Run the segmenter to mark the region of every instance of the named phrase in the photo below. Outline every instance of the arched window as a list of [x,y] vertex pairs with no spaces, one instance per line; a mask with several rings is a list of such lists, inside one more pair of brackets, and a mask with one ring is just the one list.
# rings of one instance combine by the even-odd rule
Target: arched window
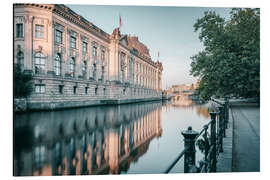
[[61,58],[59,54],[56,54],[54,61],[54,65],[55,73],[57,76],[61,75]]
[[24,65],[24,53],[20,51],[19,51],[17,55],[17,64],[20,65],[21,69]]
[[40,74],[45,72],[45,59],[46,57],[41,52],[37,52],[39,53],[36,53],[34,57],[35,63],[35,73]]
[[75,71],[75,59],[73,56],[70,60],[70,76],[73,77],[74,77]]

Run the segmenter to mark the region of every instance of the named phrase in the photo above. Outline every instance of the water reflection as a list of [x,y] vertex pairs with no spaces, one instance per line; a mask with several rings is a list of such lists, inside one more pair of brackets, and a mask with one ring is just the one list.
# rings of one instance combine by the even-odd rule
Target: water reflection
[[208,109],[208,104],[200,105],[200,103],[191,100],[188,95],[182,94],[181,95],[172,97],[171,103],[166,103],[167,105],[171,104],[171,106],[185,108],[195,108],[198,116],[202,116],[206,118],[208,118],[210,117]]
[[161,102],[144,103],[116,106],[105,106],[67,110],[52,112],[36,112],[32,113],[15,115],[14,128],[15,126],[14,146],[14,176],[43,175],[64,175],[109,174],[107,173],[118,174],[128,170],[132,162],[136,162],[148,149],[151,139],[162,136],[161,117]]

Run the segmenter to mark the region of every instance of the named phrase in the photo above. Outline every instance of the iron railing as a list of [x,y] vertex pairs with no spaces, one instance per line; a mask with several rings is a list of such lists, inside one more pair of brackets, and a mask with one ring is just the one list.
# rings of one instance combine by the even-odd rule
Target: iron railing
[[[226,137],[226,131],[228,122],[229,114],[229,102],[227,97],[224,101],[220,101],[212,98],[212,107],[208,110],[210,110],[210,115],[211,119],[209,123],[203,126],[203,129],[199,132],[192,130],[191,126],[186,130],[182,131],[182,135],[184,136],[184,149],[171,164],[166,170],[165,173],[169,173],[179,160],[184,156],[184,173],[201,173],[216,172],[217,156],[218,158],[219,153],[223,152],[223,138]],[[204,155],[203,160],[199,162],[199,168],[196,164],[196,152],[195,143],[197,145]],[[210,132],[208,129],[210,125]]]

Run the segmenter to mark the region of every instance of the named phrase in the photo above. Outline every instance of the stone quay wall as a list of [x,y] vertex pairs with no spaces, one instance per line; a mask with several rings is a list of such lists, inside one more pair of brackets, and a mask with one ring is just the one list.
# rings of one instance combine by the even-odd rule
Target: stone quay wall
[[[35,76],[34,80],[34,84],[39,83],[45,85],[45,93],[32,93],[30,97],[27,98],[27,110],[51,110],[81,107],[101,105],[108,105],[132,103],[149,101],[160,100],[162,99],[162,93],[158,91],[135,85],[124,83],[120,83],[116,81],[110,81],[100,82],[88,80],[80,79],[75,80],[73,79],[49,77],[45,76]],[[62,86],[62,92],[58,89]],[[76,91],[74,94],[74,87],[76,87]]]

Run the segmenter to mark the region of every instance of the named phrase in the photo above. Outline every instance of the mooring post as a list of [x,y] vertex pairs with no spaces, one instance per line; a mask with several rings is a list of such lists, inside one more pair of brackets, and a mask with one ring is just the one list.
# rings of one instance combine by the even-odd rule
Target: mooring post
[[211,150],[211,155],[209,156],[211,156],[210,160],[211,164],[211,172],[216,172],[216,161],[217,163],[216,156],[216,149],[217,151],[216,146],[216,117],[219,112],[210,112],[211,120],[211,137],[210,135],[211,143],[211,147],[213,147],[212,152]]
[[219,148],[219,152],[223,152],[223,134],[224,128],[223,130],[224,126],[224,115],[223,117],[224,105],[223,107],[222,105],[218,107],[219,111],[219,119],[218,128]]
[[196,161],[195,155],[196,151],[195,146],[195,142],[196,138],[199,133],[193,130],[191,126],[189,126],[187,130],[182,131],[182,135],[184,136],[184,146],[186,150],[184,156],[184,173],[189,173],[192,167],[193,168],[195,165],[195,159]]

